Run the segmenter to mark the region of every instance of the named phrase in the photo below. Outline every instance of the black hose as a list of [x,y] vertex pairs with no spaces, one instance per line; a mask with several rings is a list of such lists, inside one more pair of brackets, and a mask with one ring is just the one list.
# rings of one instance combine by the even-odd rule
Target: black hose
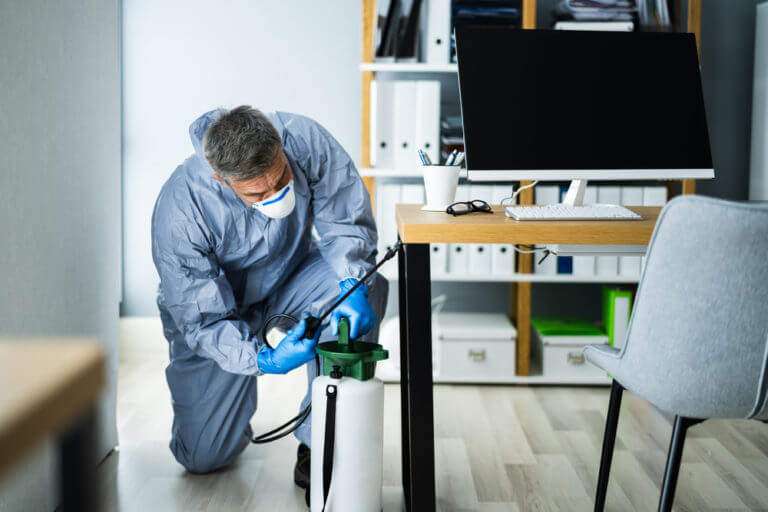
[[[287,421],[283,424],[269,431],[253,437],[250,441],[256,444],[264,444],[278,440],[289,435],[299,428],[308,418],[311,411],[311,399],[310,403],[294,417]],[[263,342],[267,347],[272,348],[267,339],[266,333],[269,326],[275,319],[284,318],[292,321],[298,323],[296,318],[287,314],[279,313],[271,316],[264,322],[261,331],[261,338]],[[320,363],[318,355],[315,356],[317,376],[320,374]],[[284,428],[290,428],[287,431],[281,432]]]
[[[304,338],[313,338],[316,330],[321,324],[324,319],[350,295],[369,278],[388,260],[395,257],[403,243],[399,239],[386,253],[382,259],[345,293],[324,313],[318,317],[308,316]],[[259,435],[251,439],[252,443],[263,444],[280,439],[292,433],[305,422],[311,411],[311,399],[309,405],[297,415],[275,429]],[[270,348],[266,335],[268,326],[276,319],[283,318],[299,323],[296,318],[287,314],[279,313],[271,316],[264,323],[261,330],[261,337],[264,344]],[[315,356],[317,376],[320,376],[320,361],[318,355]],[[279,432],[285,428],[290,428],[284,432]]]

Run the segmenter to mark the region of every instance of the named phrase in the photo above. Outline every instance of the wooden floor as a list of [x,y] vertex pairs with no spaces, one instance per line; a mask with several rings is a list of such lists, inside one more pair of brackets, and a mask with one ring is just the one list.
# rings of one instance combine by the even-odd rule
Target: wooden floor
[[[608,395],[608,388],[580,388],[441,385],[435,388],[435,409],[438,510],[464,512],[591,510]],[[100,467],[107,511],[305,511],[303,494],[291,480],[297,442],[292,437],[269,445],[248,447],[234,467],[208,475],[189,475],[175,461],[168,448],[172,415],[164,373],[167,355],[158,351],[142,351],[122,358],[119,381],[118,421],[121,446]],[[754,421],[708,421],[689,430],[675,503],[678,511],[741,510],[768,510],[768,426]],[[636,396],[625,392],[606,510],[655,511],[671,429],[670,419]],[[258,410],[252,421],[255,431],[263,431],[294,415],[305,386],[303,371],[286,376],[261,378]],[[399,387],[387,384],[385,403],[385,512],[400,510]]]

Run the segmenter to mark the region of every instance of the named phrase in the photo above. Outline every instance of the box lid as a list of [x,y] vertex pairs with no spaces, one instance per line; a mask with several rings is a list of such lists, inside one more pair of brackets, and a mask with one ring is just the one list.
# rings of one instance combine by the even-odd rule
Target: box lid
[[441,312],[438,317],[439,339],[448,340],[491,340],[508,341],[516,338],[517,332],[507,315],[500,313],[449,313]]
[[539,317],[531,317],[531,323],[534,331],[537,337],[545,344],[579,345],[609,343],[609,338],[605,331],[587,319],[583,318]]

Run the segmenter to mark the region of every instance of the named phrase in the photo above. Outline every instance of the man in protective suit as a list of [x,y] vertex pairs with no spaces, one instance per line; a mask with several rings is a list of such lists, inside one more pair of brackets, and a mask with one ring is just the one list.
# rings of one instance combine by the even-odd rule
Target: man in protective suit
[[[349,155],[320,124],[304,116],[280,112],[266,114],[243,105],[230,111],[216,110],[203,115],[190,125],[190,134],[195,152],[174,171],[159,193],[152,220],[152,254],[161,281],[157,300],[171,359],[165,373],[172,396],[174,416],[170,449],[178,461],[191,472],[206,473],[231,464],[249,443],[253,434],[249,422],[257,407],[257,377],[265,373],[285,373],[306,364],[310,386],[316,373],[315,344],[334,338],[341,315],[350,319],[350,336],[375,343],[378,335],[377,319],[384,317],[389,283],[378,274],[359,287],[318,330],[314,339],[303,339],[306,322],[302,319],[274,349],[262,340],[261,326],[274,313],[284,313],[297,318],[321,313],[371,269],[374,263],[377,235],[368,193]],[[300,443],[294,479],[303,488],[309,483],[310,418],[294,432]],[[312,397],[309,388],[301,406],[302,410]]]

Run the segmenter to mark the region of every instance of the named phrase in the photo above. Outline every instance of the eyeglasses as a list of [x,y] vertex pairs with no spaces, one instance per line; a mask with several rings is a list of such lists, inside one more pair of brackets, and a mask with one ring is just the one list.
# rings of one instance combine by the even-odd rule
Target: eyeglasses
[[456,216],[477,212],[486,213],[493,213],[489,204],[482,200],[474,200],[470,201],[453,203],[446,208],[446,213]]

